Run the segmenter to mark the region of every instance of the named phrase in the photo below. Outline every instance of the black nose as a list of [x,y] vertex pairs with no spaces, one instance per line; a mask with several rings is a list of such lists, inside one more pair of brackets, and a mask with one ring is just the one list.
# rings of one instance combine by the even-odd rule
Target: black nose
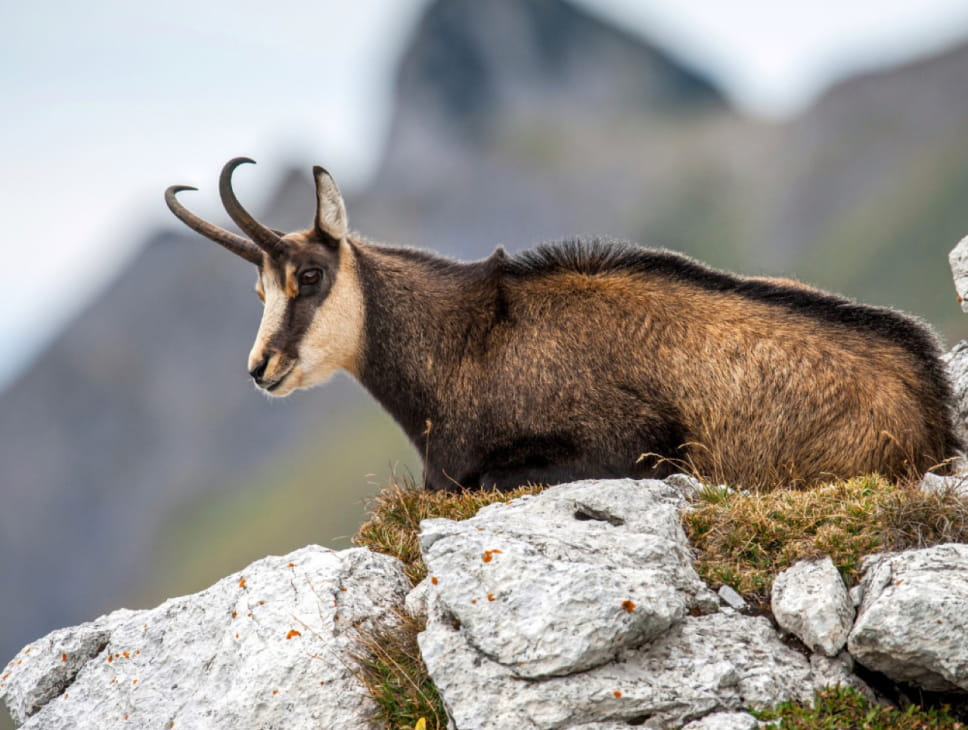
[[264,381],[262,379],[269,362],[269,356],[265,356],[258,364],[249,371],[250,376],[254,379],[256,383],[261,385]]

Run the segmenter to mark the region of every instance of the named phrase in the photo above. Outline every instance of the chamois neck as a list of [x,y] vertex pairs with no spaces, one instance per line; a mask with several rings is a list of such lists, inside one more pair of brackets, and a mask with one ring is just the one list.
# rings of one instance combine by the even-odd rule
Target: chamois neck
[[415,443],[420,443],[420,436],[441,412],[440,396],[450,390],[448,384],[467,347],[473,348],[477,333],[487,330],[494,316],[497,287],[494,279],[495,259],[465,264],[414,249],[384,247],[358,243],[355,246],[365,309],[365,314],[360,381],[400,424]]

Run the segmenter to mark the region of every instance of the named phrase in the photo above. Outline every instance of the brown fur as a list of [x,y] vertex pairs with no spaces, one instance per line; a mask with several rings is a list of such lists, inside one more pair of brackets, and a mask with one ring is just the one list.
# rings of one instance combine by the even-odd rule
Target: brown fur
[[[854,304],[788,280],[746,279],[710,272],[738,285],[749,281],[789,297],[799,308],[716,289],[663,270],[579,267],[515,274],[501,252],[486,262],[462,265],[404,251],[382,249],[355,242],[367,306],[362,381],[399,421],[427,459],[427,482],[431,487],[484,486],[512,487],[523,482],[585,477],[662,475],[684,464],[710,479],[751,486],[783,480],[804,483],[877,471],[895,478],[920,473],[955,455],[958,444],[951,431],[947,384],[942,377],[933,338],[923,327],[895,313]],[[863,317],[889,317],[920,335],[913,344],[879,334],[863,323]],[[851,308],[860,324],[833,324],[816,315],[817,304]],[[663,254],[687,268],[711,271],[683,257]]]

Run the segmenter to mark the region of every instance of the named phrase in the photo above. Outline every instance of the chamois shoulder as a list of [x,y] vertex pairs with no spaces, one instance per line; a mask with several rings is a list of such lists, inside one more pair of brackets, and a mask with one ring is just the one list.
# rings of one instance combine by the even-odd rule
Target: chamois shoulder
[[690,285],[706,291],[724,293],[783,308],[798,314],[851,329],[875,333],[908,350],[935,370],[939,367],[933,361],[940,353],[940,345],[930,329],[917,319],[891,309],[858,303],[845,297],[780,279],[745,277],[712,268],[682,254],[662,249],[647,248],[626,242],[600,238],[572,238],[560,242],[543,244],[507,259],[503,270],[510,276],[521,277],[574,273],[593,275],[621,274],[653,278],[657,277]]

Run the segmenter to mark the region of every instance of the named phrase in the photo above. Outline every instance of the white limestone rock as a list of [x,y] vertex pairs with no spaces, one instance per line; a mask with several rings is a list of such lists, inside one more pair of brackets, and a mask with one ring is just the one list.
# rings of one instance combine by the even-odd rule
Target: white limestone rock
[[949,263],[952,273],[956,290],[962,311],[968,313],[968,235],[961,240],[949,254]]
[[521,679],[512,668],[490,660],[472,647],[463,631],[447,621],[435,620],[433,610],[426,630],[418,636],[419,646],[431,676],[458,730],[530,730],[589,726],[607,728],[609,723],[631,722],[653,728],[673,728],[716,711],[771,706],[786,700],[809,702],[813,694],[813,677],[805,657],[785,646],[766,618],[720,614],[689,616],[650,644],[620,652],[614,661],[577,674],[536,680]]
[[931,691],[968,691],[968,584],[968,545],[953,543],[877,557],[865,563],[864,596],[848,641],[848,649],[856,661],[895,680],[910,683]]
[[114,612],[84,625],[58,630],[24,648],[5,670],[0,690],[15,720],[28,730],[53,730],[73,728],[226,728],[371,728],[369,716],[375,705],[348,667],[357,627],[393,626],[393,608],[402,604],[409,586],[399,561],[359,548],[337,552],[310,545],[283,557],[267,557],[197,594],[171,599],[151,610]]
[[810,649],[830,657],[836,656],[844,647],[854,619],[854,606],[839,573],[828,557],[817,561],[801,561],[778,574],[773,583],[771,600],[774,617],[783,629],[795,635]]
[[684,726],[682,730],[756,730],[760,725],[755,717],[745,712],[721,712],[711,714],[699,720],[691,722]]
[[828,687],[843,686],[852,688],[863,695],[872,702],[876,700],[876,696],[870,687],[859,677],[854,672],[854,661],[848,652],[843,651],[835,657],[829,657],[819,653],[812,654],[810,658],[810,664],[814,679],[814,687],[818,690]]
[[[952,386],[953,394],[953,413],[956,432],[964,443],[968,446],[968,341],[962,341],[954,346],[950,351],[942,356],[942,360],[946,366]],[[961,304],[963,309],[968,304],[968,300],[964,300]]]
[[671,475],[663,480],[667,484],[671,486],[677,490],[681,496],[690,501],[697,499],[701,494],[705,486],[696,478],[690,475],[681,473]]
[[738,611],[747,609],[748,605],[743,597],[736,590],[729,586],[724,584],[716,593],[722,601],[731,608]]
[[655,639],[684,618],[691,608],[714,611],[719,602],[693,571],[690,549],[680,524],[679,511],[686,503],[674,488],[659,481],[593,480],[554,487],[540,494],[485,507],[473,518],[459,522],[442,519],[426,520],[421,524],[421,550],[431,578],[430,599],[450,621],[460,623],[462,636],[484,656],[510,669],[517,677],[536,678],[573,673],[601,665],[621,651]]
[[932,473],[927,473],[923,476],[918,488],[927,493],[945,493],[950,492],[962,496],[968,497],[968,475],[960,474],[956,475],[944,476]]

